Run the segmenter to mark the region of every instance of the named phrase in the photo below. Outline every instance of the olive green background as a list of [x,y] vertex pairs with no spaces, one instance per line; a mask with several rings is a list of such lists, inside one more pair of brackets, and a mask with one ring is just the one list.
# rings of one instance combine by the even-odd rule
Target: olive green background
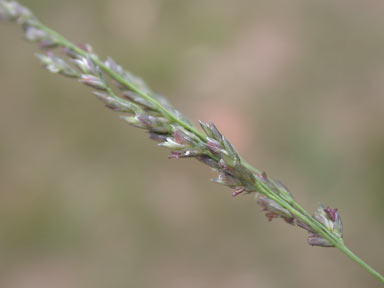
[[[51,74],[41,68],[34,57],[36,47],[22,40],[20,28],[12,24],[1,24],[0,33],[0,286],[4,288],[165,287],[169,288],[210,287],[381,287],[380,283],[336,249],[311,247],[306,244],[306,233],[279,220],[268,222],[251,196],[232,198],[230,190],[208,181],[216,175],[194,160],[167,160],[168,151],[156,147],[142,131],[128,126],[96,100],[89,89],[71,80]],[[165,95],[191,119],[212,120],[235,145],[249,162],[286,184],[300,203],[312,213],[319,202],[338,208],[343,219],[346,244],[380,272],[384,272],[383,226],[384,118],[384,5],[382,1],[330,0],[256,1],[197,0],[179,1],[173,0],[49,1],[24,1],[45,23],[76,43],[91,43],[102,57],[112,56],[123,66],[146,80],[154,90]]]

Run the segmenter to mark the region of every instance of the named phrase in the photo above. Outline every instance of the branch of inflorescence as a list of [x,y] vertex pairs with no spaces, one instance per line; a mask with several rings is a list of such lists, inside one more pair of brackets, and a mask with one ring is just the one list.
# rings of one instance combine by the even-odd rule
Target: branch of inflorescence
[[[60,46],[62,46],[72,50],[84,57],[91,57],[94,62],[106,73],[113,79],[121,84],[134,91],[148,101],[155,105],[161,113],[171,121],[175,122],[189,131],[193,133],[205,142],[207,142],[206,137],[198,130],[193,126],[176,117],[169,111],[165,108],[155,99],[124,79],[118,74],[107,67],[95,54],[91,55],[85,51],[79,48],[66,39],[61,35],[49,28],[39,22],[35,25],[56,39]],[[318,221],[311,216],[294,201],[290,203],[277,195],[266,185],[262,181],[258,181],[260,186],[258,187],[261,193],[272,199],[283,207],[287,209],[294,214],[325,238],[333,244],[337,242],[343,242],[341,238],[336,237]],[[259,170],[242,160],[244,166],[256,174],[260,174]]]
[[[176,117],[169,111],[165,108],[155,99],[124,79],[118,74],[107,67],[95,54],[91,55],[85,51],[79,48],[66,39],[61,35],[49,28],[39,22],[36,26],[56,39],[60,46],[62,46],[72,50],[84,57],[91,57],[94,62],[106,73],[113,79],[121,84],[134,91],[148,101],[155,105],[161,113],[171,121],[175,122],[189,131],[193,133],[205,142],[207,142],[206,137],[198,130],[193,126]],[[279,197],[267,186],[263,182],[259,181],[259,185],[263,188],[258,187],[262,193],[293,213],[317,232],[329,241],[335,245],[334,241],[343,241],[337,238],[331,233],[324,226],[311,216],[295,202],[290,203]],[[260,174],[259,170],[242,160],[244,166],[256,174]],[[294,209],[300,207],[300,210]]]

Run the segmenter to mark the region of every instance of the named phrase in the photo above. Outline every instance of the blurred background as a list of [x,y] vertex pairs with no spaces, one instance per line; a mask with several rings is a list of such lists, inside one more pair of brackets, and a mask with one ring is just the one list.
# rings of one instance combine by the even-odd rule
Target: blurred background
[[[4,288],[193,287],[382,287],[373,277],[335,249],[311,247],[306,244],[306,233],[279,220],[269,223],[251,196],[232,198],[230,190],[209,181],[215,174],[194,160],[167,160],[168,151],[156,147],[142,131],[128,126],[93,97],[89,89],[73,81],[49,73],[40,67],[33,55],[37,50],[35,46],[23,41],[20,28],[13,24],[1,24],[0,29],[0,92],[0,286]],[[339,209],[344,225],[346,245],[380,272],[384,273],[384,193],[384,95],[384,5],[383,1],[327,0],[260,1],[246,0],[233,1],[119,0],[102,1],[88,0],[46,1],[24,1],[46,24],[76,43],[91,43],[101,57],[113,56],[121,65],[145,79],[154,90],[167,96],[176,107],[194,120],[213,120],[249,162],[286,184],[299,203],[312,213],[320,202]]]

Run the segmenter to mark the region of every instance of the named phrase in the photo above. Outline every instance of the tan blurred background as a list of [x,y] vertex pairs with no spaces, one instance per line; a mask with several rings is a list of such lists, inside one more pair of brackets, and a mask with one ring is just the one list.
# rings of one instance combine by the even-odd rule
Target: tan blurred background
[[[33,57],[36,47],[23,41],[19,26],[7,24],[0,26],[0,136],[0,288],[14,288],[191,287],[382,287],[375,279],[335,249],[317,248],[306,245],[305,232],[278,221],[268,222],[251,197],[232,198],[230,189],[208,182],[215,174],[193,160],[169,161],[167,151],[155,147],[143,132],[128,126],[118,119],[118,115],[106,109],[79,83],[45,72]],[[47,24],[77,43],[90,42],[102,57],[111,55],[122,65],[142,77],[157,91],[165,95],[182,111],[193,119],[214,120],[251,163],[283,181],[303,206],[312,212],[319,202],[339,208],[344,223],[345,241],[350,248],[380,271],[384,272],[383,224],[384,150],[384,3],[380,1],[333,0],[253,1],[198,0],[184,1],[171,0],[49,1],[23,1]]]

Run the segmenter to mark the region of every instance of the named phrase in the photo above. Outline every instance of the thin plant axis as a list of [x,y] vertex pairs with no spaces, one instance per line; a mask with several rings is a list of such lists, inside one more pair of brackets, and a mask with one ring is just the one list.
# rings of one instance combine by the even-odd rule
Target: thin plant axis
[[30,10],[15,1],[0,0],[0,21],[15,21],[22,26],[26,40],[37,43],[42,52],[35,55],[45,68],[51,72],[75,79],[92,88],[95,96],[104,103],[106,107],[120,113],[122,119],[133,126],[146,130],[152,140],[157,141],[159,146],[170,149],[169,159],[194,158],[218,172],[218,176],[213,181],[231,188],[233,197],[242,194],[252,194],[256,195],[257,202],[269,220],[280,218],[291,225],[304,229],[308,232],[307,243],[313,246],[335,247],[360,265],[384,284],[384,277],[347,248],[343,241],[342,224],[338,210],[320,205],[313,215],[307,212],[296,202],[292,195],[283,184],[248,164],[239,154],[230,142],[216,127],[212,122],[204,123],[200,121],[201,131],[197,128],[181,113],[177,110],[163,97],[155,93],[146,85],[144,81],[125,70],[111,58],[102,61],[94,52],[90,45],[75,45],[56,32],[41,23]]

